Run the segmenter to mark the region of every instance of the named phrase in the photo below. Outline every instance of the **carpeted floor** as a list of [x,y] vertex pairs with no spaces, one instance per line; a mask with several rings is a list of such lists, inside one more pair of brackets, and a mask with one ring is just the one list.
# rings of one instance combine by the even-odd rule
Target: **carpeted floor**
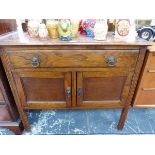
[[[122,131],[118,131],[116,127],[118,122],[121,111],[120,109],[116,109],[108,110],[102,109],[104,110],[98,109],[100,110],[39,110],[29,111],[28,114],[29,119],[31,127],[31,131],[29,132],[23,132],[23,135],[52,135],[67,134],[71,135],[80,134],[84,135],[95,134],[154,134],[155,132],[155,109],[130,109],[124,128]],[[0,135],[12,135],[15,134],[8,129],[0,128]]]

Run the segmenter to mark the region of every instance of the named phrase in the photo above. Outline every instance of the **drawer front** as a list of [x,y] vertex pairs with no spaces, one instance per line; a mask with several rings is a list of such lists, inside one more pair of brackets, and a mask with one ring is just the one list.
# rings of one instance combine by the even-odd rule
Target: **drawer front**
[[32,68],[41,67],[39,68],[46,67],[86,67],[134,67],[136,63],[137,58],[139,51],[137,50],[49,50],[34,51],[30,50],[28,51],[9,51],[7,52],[13,68]]
[[8,109],[6,105],[0,105],[0,122],[3,121],[12,121],[12,119],[9,113]]
[[149,55],[147,63],[147,68],[154,69],[154,73],[155,71],[155,53],[149,53]]
[[153,53],[149,53],[145,67],[144,71],[141,78],[139,87],[137,91],[136,97],[134,103],[135,106],[139,106],[144,107],[142,106],[146,107],[146,106],[150,107],[155,105],[155,54]]
[[139,95],[137,99],[136,105],[146,105],[144,106],[149,105],[155,105],[155,90],[148,90],[144,89],[146,90],[141,90]]
[[151,72],[145,72],[142,78],[143,78],[142,80],[141,87],[144,89],[148,89],[146,88],[151,89],[155,89],[155,73]]

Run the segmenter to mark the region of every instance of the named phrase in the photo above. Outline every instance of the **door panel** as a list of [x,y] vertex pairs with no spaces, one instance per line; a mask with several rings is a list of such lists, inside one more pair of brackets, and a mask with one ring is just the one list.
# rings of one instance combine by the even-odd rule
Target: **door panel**
[[[40,101],[64,101],[65,99],[65,94],[64,79],[62,78],[53,78],[55,79],[47,78],[33,78],[25,77],[23,78],[22,79],[22,83],[25,89],[26,96],[27,98],[27,102]],[[39,88],[41,89],[38,89]],[[29,93],[30,92],[32,93]],[[57,93],[58,92],[60,93]]]
[[85,78],[83,80],[83,93],[84,91],[83,99],[86,101],[95,101],[112,100],[120,100],[121,95],[122,91],[122,89],[124,85],[126,78],[125,76],[121,76],[119,77],[105,77]]
[[122,107],[124,104],[128,95],[129,91],[129,87],[132,76],[132,72],[124,71],[118,70],[120,69],[115,69],[115,71],[114,71],[111,69],[106,70],[105,68],[105,72],[78,72],[77,75],[77,106],[90,107]]
[[50,108],[63,108],[70,107],[71,105],[71,73],[67,72],[34,72],[28,71],[30,72],[14,72],[15,79],[18,92],[22,102],[22,105],[25,107],[43,109]]

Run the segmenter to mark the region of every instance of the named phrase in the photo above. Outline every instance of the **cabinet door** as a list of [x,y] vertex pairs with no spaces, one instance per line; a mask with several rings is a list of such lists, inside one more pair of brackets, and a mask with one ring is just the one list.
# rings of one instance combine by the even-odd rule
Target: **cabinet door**
[[111,108],[117,108],[124,106],[124,104],[128,95],[130,83],[131,82],[132,72],[130,71],[119,69],[112,69],[108,68],[101,72],[78,72],[77,75],[77,106],[82,107],[92,108],[96,107]]
[[22,105],[26,108],[44,109],[55,108],[63,108],[70,107],[71,105],[71,73],[69,72],[51,72],[37,71],[29,71],[23,72],[19,71],[21,72],[14,72],[14,76],[19,97],[20,97]]

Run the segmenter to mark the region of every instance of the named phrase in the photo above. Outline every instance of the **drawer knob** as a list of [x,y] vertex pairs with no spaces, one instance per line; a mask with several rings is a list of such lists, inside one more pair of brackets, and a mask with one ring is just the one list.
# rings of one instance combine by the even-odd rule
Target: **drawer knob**
[[40,63],[40,60],[38,56],[33,56],[31,59],[32,67],[37,68],[35,67],[39,67]]
[[109,66],[115,66],[116,62],[117,62],[117,58],[114,56],[110,56],[106,57],[106,62],[108,65]]

